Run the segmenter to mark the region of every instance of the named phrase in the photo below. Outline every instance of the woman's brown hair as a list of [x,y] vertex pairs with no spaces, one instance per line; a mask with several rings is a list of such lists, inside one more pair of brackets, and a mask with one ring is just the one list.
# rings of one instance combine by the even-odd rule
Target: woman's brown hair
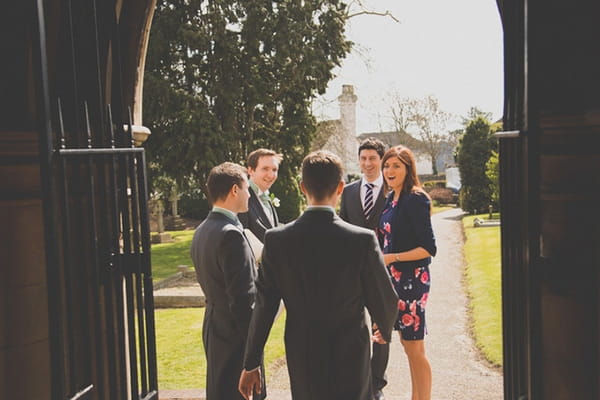
[[[397,145],[387,150],[382,159],[381,166],[382,164],[382,170],[387,160],[393,157],[397,158],[406,166],[406,175],[401,192],[401,194],[407,194],[415,192],[419,192],[429,197],[429,196],[422,187],[416,171],[416,161],[413,152],[408,148],[401,145]],[[386,182],[386,191],[389,190]]]

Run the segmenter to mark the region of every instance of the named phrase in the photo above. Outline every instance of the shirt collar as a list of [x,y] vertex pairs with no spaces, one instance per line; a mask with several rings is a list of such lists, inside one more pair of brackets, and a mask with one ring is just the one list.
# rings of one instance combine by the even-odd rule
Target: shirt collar
[[267,190],[263,192],[260,189],[252,180],[248,180],[250,188],[254,191],[257,196],[259,196],[263,193],[265,193],[268,197],[269,193],[269,190]]
[[[383,175],[380,173],[377,179],[372,182],[371,183],[376,187],[382,187],[383,185]],[[368,183],[364,176],[362,178],[362,186],[363,186],[367,183]]]
[[324,205],[308,205],[305,211],[329,211],[335,214],[335,211],[333,207]]
[[213,206],[212,211],[215,212],[219,213],[229,218],[233,223],[237,225],[240,223],[236,213],[230,210],[223,208],[215,206]]

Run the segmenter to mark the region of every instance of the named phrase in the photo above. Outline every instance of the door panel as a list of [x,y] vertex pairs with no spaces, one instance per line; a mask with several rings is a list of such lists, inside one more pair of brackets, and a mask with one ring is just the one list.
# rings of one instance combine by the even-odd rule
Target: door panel
[[40,155],[44,209],[50,326],[51,365],[53,373],[51,399],[158,399],[153,305],[144,149],[134,146],[131,136],[131,100],[123,97],[136,83],[122,81],[120,38],[125,30],[121,25],[130,23],[126,18],[118,19],[116,12],[123,9],[119,1],[106,2],[57,0],[37,3],[38,41],[34,64],[40,125]]

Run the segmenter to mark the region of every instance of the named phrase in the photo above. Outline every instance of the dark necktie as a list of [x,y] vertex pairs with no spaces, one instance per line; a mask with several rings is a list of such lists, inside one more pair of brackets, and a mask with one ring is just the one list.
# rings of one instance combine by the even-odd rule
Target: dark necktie
[[374,184],[372,183],[367,183],[365,184],[366,188],[366,191],[363,209],[365,219],[368,219],[373,209],[374,204],[373,201],[373,192]]

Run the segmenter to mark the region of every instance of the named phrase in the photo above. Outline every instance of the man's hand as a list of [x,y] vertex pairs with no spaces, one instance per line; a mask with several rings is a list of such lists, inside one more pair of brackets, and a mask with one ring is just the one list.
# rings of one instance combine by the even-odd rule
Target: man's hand
[[254,393],[259,394],[261,393],[261,375],[260,368],[256,368],[251,371],[242,370],[240,377],[238,388],[239,391],[246,400],[252,400]]

